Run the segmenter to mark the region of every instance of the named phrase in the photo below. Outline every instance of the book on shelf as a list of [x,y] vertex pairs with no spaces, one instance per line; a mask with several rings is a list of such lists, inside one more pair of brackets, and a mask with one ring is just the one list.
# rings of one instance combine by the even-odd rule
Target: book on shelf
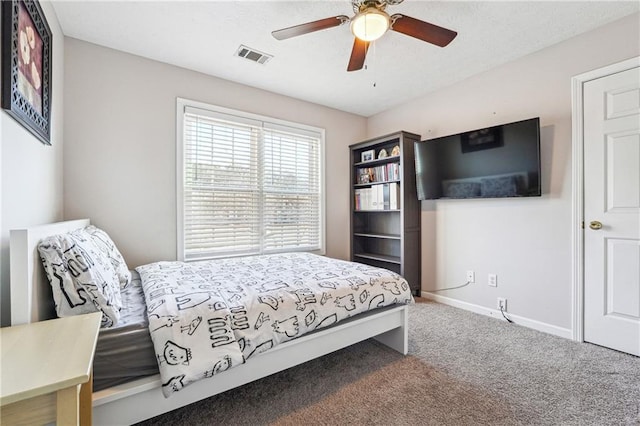
[[381,185],[377,185],[381,187],[378,194],[382,195],[382,209],[385,210],[389,210],[390,208],[390,184],[385,184]]
[[399,183],[395,182],[379,184],[366,188],[359,188],[354,190],[354,207],[356,211],[373,210],[395,210],[399,209],[399,198],[400,192]]
[[400,164],[396,162],[390,163],[374,167],[362,168],[358,168],[356,174],[356,180],[357,184],[364,184],[376,182],[383,182],[396,180],[400,180]]
[[389,199],[390,203],[389,207],[392,211],[393,210],[399,209],[399,196],[400,192],[399,189],[399,185],[397,182],[393,182],[389,184]]
[[374,185],[376,186],[372,186],[372,210],[380,210],[380,202],[379,189],[380,185]]
[[354,207],[356,211],[365,210],[371,210],[370,188],[363,188],[359,189],[356,189],[354,193],[355,193],[355,205]]

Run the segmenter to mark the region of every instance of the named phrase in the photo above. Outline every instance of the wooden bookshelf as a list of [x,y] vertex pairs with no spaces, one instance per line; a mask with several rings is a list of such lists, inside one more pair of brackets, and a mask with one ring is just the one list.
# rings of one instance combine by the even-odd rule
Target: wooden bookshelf
[[[351,260],[391,270],[402,275],[407,279],[414,294],[420,294],[421,261],[420,204],[417,198],[416,188],[414,154],[414,142],[421,140],[419,135],[402,131],[350,145],[351,229]],[[380,156],[382,149],[387,155]]]

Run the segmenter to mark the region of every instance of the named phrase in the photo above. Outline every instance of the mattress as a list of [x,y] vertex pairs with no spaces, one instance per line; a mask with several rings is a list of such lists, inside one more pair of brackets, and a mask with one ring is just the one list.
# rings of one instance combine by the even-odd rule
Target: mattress
[[123,305],[120,320],[117,325],[111,328],[101,329],[98,339],[93,367],[93,390],[97,391],[142,377],[151,375],[158,374],[158,365],[149,331],[144,298],[139,274],[132,270],[132,282],[121,292]]

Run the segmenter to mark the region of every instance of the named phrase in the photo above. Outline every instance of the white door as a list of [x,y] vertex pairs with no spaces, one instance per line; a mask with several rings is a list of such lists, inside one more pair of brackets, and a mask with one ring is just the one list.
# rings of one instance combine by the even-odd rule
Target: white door
[[584,340],[596,344],[640,356],[640,67],[631,69],[587,82],[584,86],[584,316]]

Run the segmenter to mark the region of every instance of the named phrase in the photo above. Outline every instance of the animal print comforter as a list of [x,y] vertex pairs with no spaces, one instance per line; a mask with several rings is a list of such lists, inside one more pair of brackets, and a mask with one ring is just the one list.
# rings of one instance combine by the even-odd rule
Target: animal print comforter
[[247,361],[252,357],[281,343],[371,309],[398,303],[407,304],[413,301],[407,281],[399,275],[387,270],[305,253],[288,253],[188,263],[178,262],[159,262],[141,266],[135,269],[140,273],[148,312],[149,326],[158,361],[165,398],[198,379],[208,378]]

